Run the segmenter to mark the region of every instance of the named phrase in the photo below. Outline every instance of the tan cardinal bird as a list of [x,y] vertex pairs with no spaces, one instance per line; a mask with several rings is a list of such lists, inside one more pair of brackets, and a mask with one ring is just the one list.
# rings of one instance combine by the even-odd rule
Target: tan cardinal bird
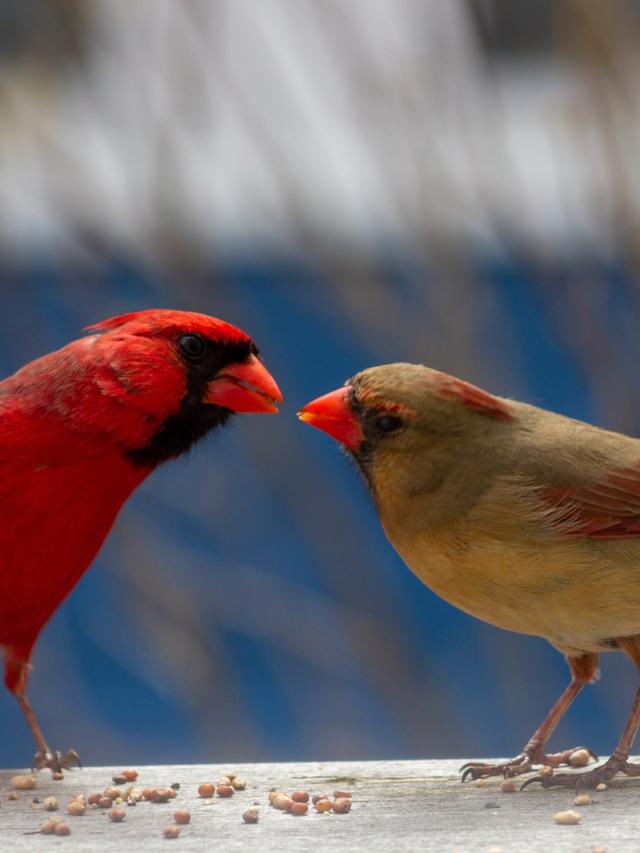
[[[333,436],[351,452],[367,481],[387,537],[411,570],[438,595],[468,613],[506,630],[544,637],[567,658],[572,680],[519,755],[504,764],[465,764],[463,779],[498,775],[511,776],[530,771],[534,765],[566,765],[573,750],[548,755],[544,746],[567,709],[586,684],[595,679],[600,652],[623,650],[640,669],[640,441],[529,405],[494,396],[466,382],[424,366],[400,363],[373,367],[354,376],[345,386],[307,404],[298,417]],[[607,761],[591,771],[534,778],[544,786],[593,787],[620,772],[640,777],[640,765],[627,760],[640,724],[640,689],[616,749]]]

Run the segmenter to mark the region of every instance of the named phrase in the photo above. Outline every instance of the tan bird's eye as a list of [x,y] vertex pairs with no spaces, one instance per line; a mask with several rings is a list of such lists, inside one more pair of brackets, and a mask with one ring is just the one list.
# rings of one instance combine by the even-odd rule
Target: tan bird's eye
[[396,415],[385,414],[376,418],[375,423],[376,428],[381,432],[387,434],[394,432],[401,428],[403,424],[402,419]]

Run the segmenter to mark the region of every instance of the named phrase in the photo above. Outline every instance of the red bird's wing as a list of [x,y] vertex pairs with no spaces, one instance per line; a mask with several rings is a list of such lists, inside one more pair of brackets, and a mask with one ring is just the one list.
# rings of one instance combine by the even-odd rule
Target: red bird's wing
[[599,482],[582,488],[550,488],[545,494],[546,503],[557,511],[557,518],[568,535],[602,539],[630,538],[640,536],[640,465],[612,471]]

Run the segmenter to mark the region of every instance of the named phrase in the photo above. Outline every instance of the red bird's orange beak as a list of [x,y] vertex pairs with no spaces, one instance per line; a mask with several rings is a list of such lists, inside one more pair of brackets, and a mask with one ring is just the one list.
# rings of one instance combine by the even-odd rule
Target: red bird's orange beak
[[207,394],[204,400],[207,403],[222,406],[238,413],[278,413],[276,403],[284,402],[281,393],[274,379],[257,357],[252,354],[246,362],[229,365],[209,385]]
[[298,417],[303,421],[325,432],[354,452],[357,452],[364,439],[364,435],[359,420],[349,404],[350,386],[344,386],[314,400],[309,403],[298,412]]

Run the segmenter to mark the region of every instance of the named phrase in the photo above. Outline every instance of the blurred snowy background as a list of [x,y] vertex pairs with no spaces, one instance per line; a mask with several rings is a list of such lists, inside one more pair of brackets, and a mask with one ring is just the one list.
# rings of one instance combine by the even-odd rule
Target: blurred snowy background
[[[640,433],[640,168],[640,3],[633,0],[202,0],[0,0],[0,366],[4,373],[78,335],[84,324],[142,307],[178,307],[216,314],[251,331],[286,397],[279,418],[241,418],[206,447],[156,473],[130,501],[95,565],[47,627],[37,648],[31,694],[45,732],[57,748],[75,747],[88,763],[502,755],[517,752],[567,680],[563,660],[544,641],[505,634],[453,610],[416,581],[386,543],[365,491],[332,442],[295,421],[296,408],[367,365],[392,360],[417,360],[467,378],[486,388],[634,434]],[[630,665],[612,655],[604,663],[605,683],[581,696],[553,743],[610,750],[636,685]],[[0,693],[1,765],[24,765],[33,753],[30,737],[11,696]]]

